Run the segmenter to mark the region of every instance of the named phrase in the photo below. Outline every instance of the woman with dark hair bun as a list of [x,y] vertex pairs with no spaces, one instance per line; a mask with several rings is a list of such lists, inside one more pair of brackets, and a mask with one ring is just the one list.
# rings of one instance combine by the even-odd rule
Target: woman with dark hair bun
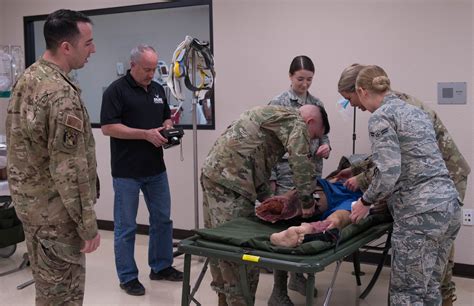
[[[309,89],[312,83],[315,71],[314,65],[312,61],[308,56],[301,55],[295,57],[290,64],[289,70],[290,88],[271,100],[269,104],[297,108],[307,104],[312,104],[319,107],[324,118],[323,122],[325,130],[324,136],[311,142],[311,146],[312,158],[315,164],[316,168],[317,177],[320,178],[322,174],[323,162],[323,158],[328,158],[331,150],[328,134],[330,129],[329,122],[324,108],[324,104],[316,97],[309,93]],[[273,169],[270,180],[273,191],[275,195],[281,195],[294,188],[291,170],[287,159],[285,155]],[[274,285],[272,293],[267,305],[293,305],[287,293],[287,281],[288,275],[286,271],[274,271]],[[306,279],[302,273],[291,273],[290,281],[288,287],[289,288],[305,295]]]
[[[269,105],[277,105],[298,108],[306,104],[311,104],[319,106],[325,114],[324,105],[320,99],[309,93],[309,89],[312,83],[315,71],[314,65],[312,61],[308,56],[302,55],[295,57],[291,62],[289,70],[290,88],[274,98],[270,101]],[[281,194],[293,188],[293,183],[291,177],[291,172],[289,168],[288,163],[283,161],[274,170],[271,177],[272,185],[276,194]],[[323,158],[328,158],[331,150],[328,135],[330,127],[328,122],[324,122],[326,131],[323,137],[312,142],[311,146],[314,153],[313,157],[316,164],[317,174],[319,178],[322,174]]]

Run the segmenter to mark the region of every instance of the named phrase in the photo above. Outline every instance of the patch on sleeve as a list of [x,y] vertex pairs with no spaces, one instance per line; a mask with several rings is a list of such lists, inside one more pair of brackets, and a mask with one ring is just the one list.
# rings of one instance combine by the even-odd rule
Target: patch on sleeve
[[64,124],[68,127],[72,128],[80,132],[84,131],[83,130],[83,121],[79,118],[73,115],[67,113]]
[[371,132],[369,133],[371,137],[373,137],[377,138],[387,133],[388,131],[388,127],[385,128],[379,131]]
[[78,142],[78,138],[79,132],[75,130],[72,128],[66,128],[64,129],[63,140],[63,144],[65,148],[72,149],[76,147]]

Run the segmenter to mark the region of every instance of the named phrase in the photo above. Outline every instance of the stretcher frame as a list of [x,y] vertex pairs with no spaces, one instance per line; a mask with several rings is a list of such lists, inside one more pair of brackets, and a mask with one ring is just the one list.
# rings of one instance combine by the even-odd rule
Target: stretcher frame
[[[329,304],[338,271],[343,260],[354,253],[354,265],[357,284],[360,287],[360,271],[359,250],[366,248],[367,244],[387,234],[384,245],[380,247],[369,246],[368,249],[382,251],[382,255],[372,279],[359,297],[363,299],[368,295],[375,284],[384,265],[390,248],[390,242],[392,230],[392,223],[382,223],[372,227],[339,244],[337,248],[333,247],[315,255],[290,255],[245,248],[207,240],[197,235],[181,241],[177,249],[184,254],[184,274],[181,306],[188,306],[193,301],[197,306],[201,305],[194,297],[206,272],[210,258],[232,261],[239,265],[240,283],[248,306],[253,305],[247,280],[247,266],[254,265],[266,268],[303,273],[307,273],[308,277],[306,288],[306,306],[313,305],[314,296],[315,273],[323,271],[325,267],[334,262],[337,264],[333,274],[330,286],[327,290],[324,301],[325,306]],[[191,292],[190,282],[191,262],[192,255],[208,257]]]

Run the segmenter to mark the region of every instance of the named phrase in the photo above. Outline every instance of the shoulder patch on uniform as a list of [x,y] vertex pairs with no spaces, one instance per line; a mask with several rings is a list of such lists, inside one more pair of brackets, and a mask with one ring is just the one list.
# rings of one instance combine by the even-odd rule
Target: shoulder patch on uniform
[[371,137],[375,137],[377,138],[387,133],[388,131],[388,127],[385,128],[379,131],[371,132],[369,133]]
[[83,121],[79,118],[73,115],[67,114],[65,120],[64,124],[69,127],[81,132],[83,131]]
[[63,144],[64,148],[68,149],[72,149],[76,148],[78,141],[78,135],[79,135],[78,131],[77,131],[72,128],[65,128],[63,136]]

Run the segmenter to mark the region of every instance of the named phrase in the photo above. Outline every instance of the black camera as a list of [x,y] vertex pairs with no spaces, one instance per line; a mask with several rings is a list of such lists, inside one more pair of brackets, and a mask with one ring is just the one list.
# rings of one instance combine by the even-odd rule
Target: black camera
[[181,138],[183,137],[184,133],[183,129],[179,128],[173,128],[169,129],[164,129],[160,131],[161,135],[165,138],[166,138],[168,142],[164,144],[163,143],[163,148],[166,149],[172,147],[181,143]]

